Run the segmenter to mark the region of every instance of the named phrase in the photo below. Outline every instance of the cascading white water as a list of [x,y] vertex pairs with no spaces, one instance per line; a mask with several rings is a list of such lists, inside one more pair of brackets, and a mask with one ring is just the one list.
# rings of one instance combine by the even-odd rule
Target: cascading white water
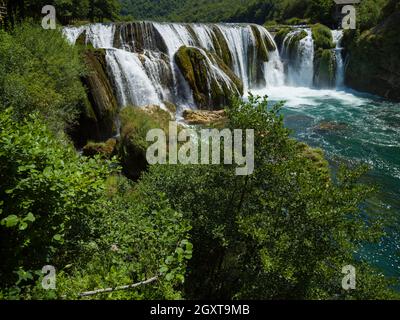
[[140,60],[137,55],[120,49],[112,49],[107,51],[106,59],[108,65],[112,72],[117,88],[119,103],[124,106],[129,104],[139,106],[151,104],[161,104],[161,102],[154,86],[147,74]]
[[[208,56],[207,51],[218,55],[218,51],[228,51],[229,67],[243,81],[244,93],[264,88],[273,88],[285,86],[313,88],[314,74],[314,44],[310,28],[299,27],[287,34],[282,44],[281,52],[269,49],[269,58],[267,62],[260,61],[255,49],[257,41],[253,27],[259,32],[263,41],[269,41],[274,47],[275,43],[267,30],[261,26],[236,24],[189,24],[138,22],[129,24],[116,25],[112,24],[95,24],[79,27],[68,27],[63,30],[65,37],[74,44],[80,36],[84,36],[84,41],[91,44],[96,48],[105,48],[107,68],[114,85],[120,105],[125,106],[131,104],[141,106],[152,104],[163,105],[164,101],[174,102],[178,107],[192,108],[196,106],[190,87],[175,62],[175,55],[181,46],[196,47],[205,58],[208,77],[212,77],[218,83],[235,90],[230,79],[215,61]],[[336,88],[344,87],[344,65],[341,44],[343,31],[333,29],[332,34],[335,45]],[[307,33],[296,45],[290,45],[301,33]]]
[[336,84],[336,88],[342,88],[344,85],[344,71],[345,73],[344,66],[343,55],[342,53],[343,49],[341,45],[342,40],[343,36],[343,30],[332,30],[332,32],[333,40],[336,46],[335,48],[336,70],[336,78],[335,80]]
[[[292,31],[287,34],[283,42],[283,46],[281,54],[283,59],[285,59],[287,64],[287,74],[286,83],[291,86],[312,87],[314,74],[314,42],[312,36],[311,30],[307,28],[301,28]],[[306,32],[306,36],[300,40],[296,48],[291,48],[292,41],[302,32]]]
[[284,66],[277,50],[270,53],[269,62],[265,63],[266,85],[268,87],[272,87],[283,86],[285,82],[285,79]]
[[[211,61],[204,50],[217,54],[224,48],[231,60],[230,69],[242,80],[245,93],[260,81],[254,70],[261,69],[266,85],[279,85],[283,80],[283,68],[278,54],[275,50],[270,51],[268,62],[259,61],[256,53],[257,41],[254,34],[254,28],[259,32],[262,42],[269,41],[274,45],[274,41],[266,29],[258,25],[224,24],[188,24],[140,22],[136,23],[118,25],[110,24],[95,24],[79,27],[67,27],[63,31],[67,39],[74,44],[80,36],[84,35],[85,43],[90,43],[96,48],[106,48],[106,59],[110,75],[114,83],[119,102],[123,106],[131,104],[140,106],[151,104],[163,105],[163,101],[170,101],[179,105],[183,104],[187,107],[194,107],[191,91],[175,62],[174,56],[181,46],[195,47],[201,51],[206,59],[209,66],[210,76],[215,78],[218,83],[224,83],[229,88],[233,86],[230,79],[215,61]],[[272,47],[262,43],[265,48]]]

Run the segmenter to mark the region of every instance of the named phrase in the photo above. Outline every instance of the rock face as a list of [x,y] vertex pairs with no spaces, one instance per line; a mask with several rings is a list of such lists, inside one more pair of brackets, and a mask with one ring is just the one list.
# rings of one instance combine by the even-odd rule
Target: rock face
[[148,164],[146,158],[147,147],[152,143],[146,141],[147,132],[152,129],[161,129],[167,132],[169,123],[172,119],[170,113],[157,106],[153,105],[142,108],[136,107],[127,107],[122,110],[120,118],[121,118],[121,137],[118,149],[118,154],[121,160],[124,174],[131,179],[136,180],[140,177],[141,173],[147,169]]
[[344,123],[331,122],[327,121],[323,121],[313,128],[313,130],[319,133],[326,133],[342,131],[348,129],[348,125]]
[[312,34],[314,41],[314,85],[320,88],[330,88],[334,86],[335,82],[336,59],[335,57],[334,50],[335,46],[333,42],[332,32],[329,28],[321,24],[317,24],[312,27]]
[[213,111],[193,110],[184,110],[183,114],[183,118],[184,118],[186,123],[190,125],[214,125],[218,126],[223,125],[227,120],[227,118],[226,114],[224,110]]
[[378,26],[361,34],[359,37],[346,33],[345,44],[349,54],[349,63],[346,72],[346,84],[351,87],[357,90],[364,91],[379,95],[385,98],[400,101],[400,35],[400,10],[397,10]]
[[109,139],[105,142],[96,143],[94,142],[90,142],[83,148],[82,153],[83,155],[88,157],[92,157],[96,155],[100,155],[102,158],[109,159],[116,153],[117,140],[115,139]]
[[193,96],[197,105],[201,109],[218,109],[230,103],[234,97],[240,97],[243,93],[243,85],[241,81],[217,55],[211,53],[201,49],[193,47],[182,46],[175,55],[175,60],[182,74],[188,83],[193,92]]
[[84,54],[84,58],[88,71],[87,75],[81,79],[87,89],[88,103],[82,112],[79,121],[78,132],[72,135],[78,136],[78,144],[86,144],[87,140],[99,141],[103,141],[115,135],[117,131],[115,124],[116,117],[118,113],[118,105],[113,90],[112,86],[107,75],[105,57],[105,52],[101,49],[87,49]]

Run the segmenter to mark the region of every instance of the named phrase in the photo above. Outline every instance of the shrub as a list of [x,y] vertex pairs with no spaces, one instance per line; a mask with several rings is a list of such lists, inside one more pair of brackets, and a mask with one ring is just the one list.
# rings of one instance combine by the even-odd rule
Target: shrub
[[10,34],[0,31],[0,61],[7,61],[0,64],[0,108],[13,107],[17,119],[21,119],[26,115],[33,112],[40,112],[54,130],[62,130],[69,124],[73,123],[80,109],[86,102],[86,95],[80,79],[85,69],[81,63],[78,49],[70,45],[63,37],[60,30],[47,30],[26,23],[18,27]]
[[318,48],[325,49],[331,49],[335,48],[335,44],[333,43],[333,39],[331,30],[327,27],[321,24],[315,24],[312,28],[312,35],[314,40],[314,44],[315,50],[320,49]]
[[[394,297],[381,277],[355,260],[353,254],[360,241],[372,241],[381,235],[368,225],[374,225],[373,221],[364,221],[359,205],[372,189],[358,183],[358,179],[363,170],[358,169],[353,172],[342,169],[337,183],[331,179],[328,167],[315,152],[311,155],[302,145],[290,138],[290,132],[283,127],[283,119],[278,115],[279,107],[269,108],[266,100],[250,97],[249,102],[239,102],[228,108],[229,128],[255,129],[255,170],[252,176],[235,176],[235,165],[192,166],[174,165],[152,166],[137,187],[138,193],[147,198],[160,191],[166,194],[173,208],[183,213],[192,223],[191,235],[194,246],[193,258],[190,262],[185,291],[187,298],[244,299],[312,299],[380,298]],[[354,264],[360,277],[367,280],[363,283],[363,288],[348,294],[341,288],[342,266]]]
[[94,235],[90,224],[96,224],[98,209],[102,207],[101,198],[105,179],[109,172],[108,166],[97,159],[89,159],[79,156],[71,145],[56,138],[36,115],[31,115],[21,122],[15,122],[11,115],[12,111],[8,109],[0,114],[0,195],[0,216],[1,258],[0,277],[2,286],[8,286],[23,280],[22,276],[28,279],[32,278],[32,272],[43,267],[47,263],[58,266],[80,249],[81,244]]
[[[135,283],[157,276],[156,282],[130,290],[91,296],[95,299],[176,299],[181,297],[182,285],[185,279],[186,263],[191,257],[192,247],[188,235],[189,225],[179,212],[172,209],[163,194],[154,195],[151,199],[136,194],[133,186],[126,178],[110,174],[118,169],[113,162],[105,162],[96,157],[90,159],[79,155],[70,144],[54,136],[36,113],[19,122],[13,121],[11,109],[0,113],[0,212],[0,258],[2,262],[0,269],[0,297],[4,299],[72,299],[79,298],[80,293],[91,290]],[[57,290],[44,291],[41,286],[41,267],[49,264],[56,268]]]

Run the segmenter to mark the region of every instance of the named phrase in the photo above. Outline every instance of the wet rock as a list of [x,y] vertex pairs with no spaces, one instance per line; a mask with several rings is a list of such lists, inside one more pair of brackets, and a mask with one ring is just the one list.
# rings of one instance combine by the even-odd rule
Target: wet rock
[[400,101],[400,57],[399,53],[400,41],[400,8],[399,6],[395,12],[391,11],[387,18],[383,22],[373,29],[365,31],[359,36],[355,33],[350,32],[346,32],[344,39],[345,46],[349,53],[349,60],[348,67],[346,71],[346,85],[347,85],[357,90],[369,92],[391,100]]
[[147,169],[148,165],[146,157],[146,153],[148,146],[153,143],[146,141],[146,136],[149,130],[154,129],[162,129],[167,134],[169,123],[172,119],[170,113],[155,105],[150,105],[142,108],[136,107],[127,107],[122,110],[120,115],[121,123],[121,140],[118,149],[118,154],[121,160],[124,174],[131,179],[136,180],[140,177],[141,173]]
[[184,110],[183,114],[183,118],[184,118],[186,123],[190,125],[212,125],[210,124],[217,125],[223,125],[227,120],[227,118],[226,114],[224,110],[214,111],[195,110],[191,110],[187,109],[189,110]]
[[87,99],[86,103],[83,107],[78,121],[78,125],[72,130],[71,135],[77,146],[86,144],[88,140],[97,141],[104,141],[116,134],[117,130],[115,123],[118,112],[118,105],[117,100],[114,94],[113,88],[107,74],[105,56],[105,51],[102,49],[89,49],[84,52],[84,60],[88,70],[87,75],[81,79],[87,89]]
[[327,121],[322,121],[324,122],[321,122],[316,126],[312,129],[316,132],[323,133],[337,131],[342,131],[348,129],[348,125],[344,123],[331,122]]
[[219,109],[231,103],[234,98],[243,95],[243,86],[242,82],[217,55],[211,53],[197,48],[182,46],[175,55],[175,60],[183,75],[192,90],[194,99],[197,105],[201,109]]

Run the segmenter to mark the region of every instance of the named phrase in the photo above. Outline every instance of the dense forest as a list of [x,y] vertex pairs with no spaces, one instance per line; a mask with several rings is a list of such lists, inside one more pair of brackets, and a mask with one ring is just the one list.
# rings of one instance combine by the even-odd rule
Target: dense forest
[[[60,27],[55,30],[45,30],[40,27],[41,7],[46,4],[55,4],[59,24],[119,21],[128,19],[197,22],[251,22],[270,25],[306,23],[313,25],[316,52],[334,48],[329,28],[336,24],[332,17],[333,0],[254,0],[250,1],[136,0],[87,0],[22,1],[7,2],[7,16],[0,28],[0,261],[0,299],[81,299],[84,292],[147,281],[147,284],[130,289],[88,296],[89,299],[400,299],[395,281],[355,254],[361,244],[378,242],[385,233],[381,217],[366,217],[362,208],[376,190],[363,180],[368,167],[342,163],[334,173],[321,149],[313,148],[294,139],[281,114],[283,103],[271,104],[268,98],[250,95],[247,100],[235,97],[223,101],[224,121],[195,127],[255,130],[255,172],[250,176],[235,175],[236,165],[149,165],[146,160],[146,134],[150,129],[161,128],[166,132],[177,106],[139,108],[133,105],[118,108],[112,82],[107,77],[105,50],[92,47],[79,38],[74,46],[68,42]],[[385,40],[371,36],[372,30],[400,9],[398,0],[365,1],[361,5],[358,29],[345,35],[346,49],[359,56],[361,48],[371,45],[366,58],[373,56],[381,73],[387,67],[385,58],[399,52],[394,30]],[[182,75],[190,80],[201,78],[196,72],[196,62],[205,60],[197,51],[182,47],[175,59],[179,66],[192,68]],[[347,291],[342,288],[342,267],[350,264],[357,268],[357,290]],[[43,265],[54,265],[57,271],[57,287],[53,290],[42,290]],[[227,66],[232,58],[222,52],[225,48],[220,44],[220,55],[207,55],[231,76]],[[348,72],[357,73],[366,69],[365,62],[352,60]],[[383,41],[385,51],[376,56],[374,41]],[[254,54],[268,60],[268,49],[254,49]],[[381,88],[370,89],[395,96],[383,83]],[[370,85],[348,77],[356,88]],[[262,36],[252,29],[259,45]],[[368,32],[371,37],[363,38],[363,32]]]
[[[145,19],[153,19],[167,21],[198,22],[250,22],[262,24],[269,22],[287,23],[310,22],[312,23],[319,22],[332,27],[337,23],[334,19],[333,14],[335,3],[330,0],[252,0],[248,1],[238,0],[226,0],[220,1],[204,0],[200,1],[192,0],[175,0],[171,1],[167,0],[122,0],[122,14],[126,15],[129,14],[138,20]],[[363,17],[360,22],[364,28],[373,26],[377,21],[379,13],[384,6],[386,0],[363,0],[359,11]]]

